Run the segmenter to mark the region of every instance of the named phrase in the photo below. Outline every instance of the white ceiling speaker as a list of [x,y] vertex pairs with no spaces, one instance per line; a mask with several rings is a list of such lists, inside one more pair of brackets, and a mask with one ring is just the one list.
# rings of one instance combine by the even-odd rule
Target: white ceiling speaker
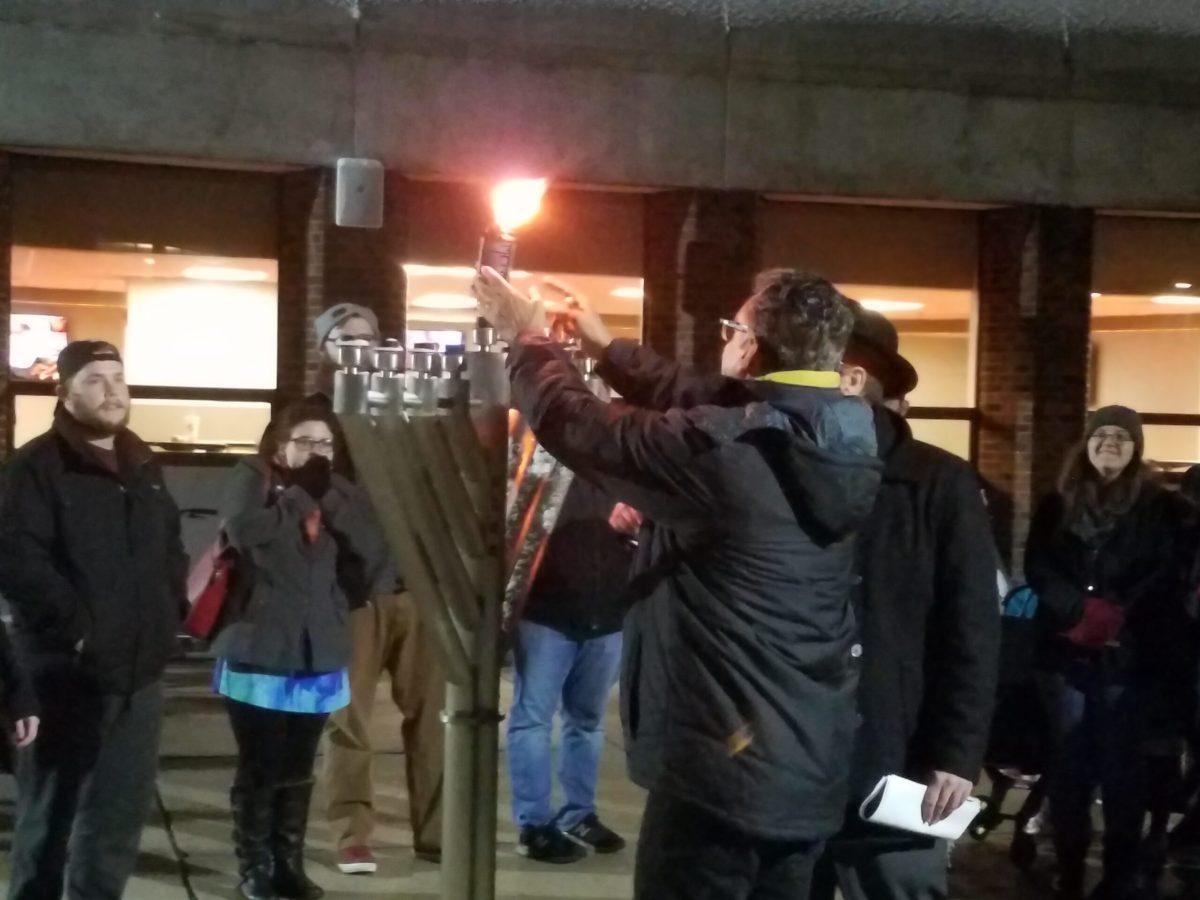
[[354,158],[338,158],[336,165],[335,196],[335,225],[343,227],[366,228],[381,228],[383,223],[384,185],[384,168],[381,162],[372,159]]

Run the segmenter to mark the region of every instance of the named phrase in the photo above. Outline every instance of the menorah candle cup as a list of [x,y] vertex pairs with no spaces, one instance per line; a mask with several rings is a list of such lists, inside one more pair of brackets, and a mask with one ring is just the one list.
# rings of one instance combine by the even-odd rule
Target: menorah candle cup
[[371,347],[366,341],[346,341],[337,343],[337,356],[338,366],[333,375],[334,396],[333,400],[334,410],[339,413],[366,413],[369,408],[369,397],[371,377]]

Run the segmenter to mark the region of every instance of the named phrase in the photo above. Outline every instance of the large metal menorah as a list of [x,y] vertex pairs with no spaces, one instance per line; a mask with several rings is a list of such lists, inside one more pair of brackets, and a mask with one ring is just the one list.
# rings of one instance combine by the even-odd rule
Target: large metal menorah
[[508,408],[507,378],[502,353],[492,348],[491,329],[481,328],[474,333],[480,349],[415,350],[408,355],[392,342],[375,349],[349,344],[339,347],[340,368],[335,377],[335,405],[361,485],[366,488],[424,622],[435,636],[447,681],[443,817],[442,900],[494,900],[495,876],[499,698],[503,603],[527,591],[571,475],[542,451]]

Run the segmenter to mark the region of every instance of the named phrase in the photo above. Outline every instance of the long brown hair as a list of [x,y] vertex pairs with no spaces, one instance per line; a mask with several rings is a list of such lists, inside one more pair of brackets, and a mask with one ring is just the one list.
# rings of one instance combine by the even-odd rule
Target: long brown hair
[[1077,522],[1089,511],[1106,513],[1115,518],[1130,509],[1136,501],[1144,484],[1153,478],[1153,474],[1143,460],[1140,450],[1136,449],[1130,461],[1113,482],[1106,485],[1088,457],[1086,436],[1068,453],[1057,482],[1057,488],[1063,499],[1066,513],[1063,521],[1068,527]]

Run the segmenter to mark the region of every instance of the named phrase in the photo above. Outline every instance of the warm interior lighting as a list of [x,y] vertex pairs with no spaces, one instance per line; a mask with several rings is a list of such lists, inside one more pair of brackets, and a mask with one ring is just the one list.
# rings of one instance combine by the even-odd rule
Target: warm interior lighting
[[1153,303],[1163,305],[1172,305],[1185,306],[1200,305],[1200,296],[1184,295],[1159,295],[1151,298]]
[[156,260],[153,256],[148,256],[143,259],[144,264],[148,266],[152,266],[156,265]]
[[476,272],[472,266],[443,266],[414,263],[406,263],[402,266],[406,274],[410,276],[434,276],[457,277],[471,279],[475,276]]
[[511,233],[531,220],[538,213],[547,185],[546,179],[512,179],[500,183],[492,191],[491,198],[494,218],[497,226],[503,233]]
[[640,286],[631,286],[620,286],[611,291],[610,295],[617,298],[624,299],[641,300],[644,296],[644,289]]
[[447,310],[475,309],[478,304],[474,297],[464,294],[435,292],[420,295],[412,301],[412,306],[417,308]]
[[1090,296],[1091,296],[1092,299],[1098,299],[1102,297],[1102,293],[1098,292],[1092,292]]
[[924,308],[924,303],[913,301],[904,301],[872,298],[859,301],[863,307],[869,310],[881,313],[916,311]]
[[1187,290],[1192,288],[1192,283],[1186,282],[1174,282],[1174,288],[1182,290]]
[[266,272],[249,269],[225,266],[196,265],[184,269],[182,273],[183,277],[192,280],[238,282],[254,282],[267,281],[269,277]]

